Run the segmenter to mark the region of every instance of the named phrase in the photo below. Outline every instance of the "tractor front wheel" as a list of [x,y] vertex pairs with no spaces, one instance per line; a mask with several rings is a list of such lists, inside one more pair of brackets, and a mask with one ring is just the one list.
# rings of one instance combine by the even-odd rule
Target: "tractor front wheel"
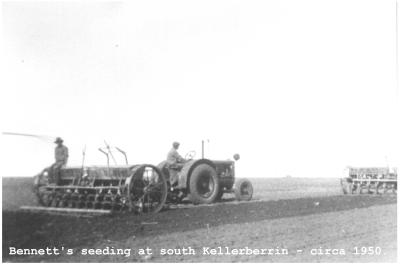
[[250,181],[246,179],[239,179],[235,184],[235,195],[237,200],[242,201],[250,201],[252,197],[253,193],[253,187]]

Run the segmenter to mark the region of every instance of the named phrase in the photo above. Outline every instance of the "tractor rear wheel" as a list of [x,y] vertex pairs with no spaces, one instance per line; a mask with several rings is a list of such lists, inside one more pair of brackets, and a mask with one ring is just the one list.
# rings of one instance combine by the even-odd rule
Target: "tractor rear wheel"
[[194,204],[208,204],[213,203],[216,199],[218,195],[219,191],[219,182],[216,171],[214,168],[207,164],[201,164],[196,166],[191,175],[189,184],[190,190],[191,199]]
[[253,187],[250,181],[246,179],[239,179],[235,184],[235,195],[237,200],[242,201],[247,201],[251,200],[253,193]]

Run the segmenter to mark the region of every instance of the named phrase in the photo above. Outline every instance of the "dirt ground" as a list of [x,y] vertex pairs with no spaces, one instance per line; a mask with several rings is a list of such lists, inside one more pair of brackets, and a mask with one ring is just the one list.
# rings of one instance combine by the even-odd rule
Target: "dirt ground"
[[[337,180],[330,180],[278,179],[257,179],[255,187],[255,198],[263,200],[247,203],[218,203],[212,206],[201,206],[182,209],[168,209],[154,215],[142,215],[124,214],[113,216],[81,217],[77,216],[60,216],[16,211],[18,205],[35,203],[28,191],[30,186],[26,181],[17,182],[3,178],[3,261],[12,262],[212,262],[381,262],[395,262],[397,258],[397,231],[396,209],[397,197],[392,195],[384,196],[348,196],[340,195],[340,187]],[[23,256],[9,255],[10,247],[25,249],[53,247],[60,249],[60,255],[27,255]],[[287,249],[288,254],[232,254],[231,250],[242,251],[248,250],[278,251]],[[83,255],[87,249],[98,249],[103,255]],[[213,255],[209,251],[214,248],[219,251],[218,247],[231,252]],[[194,255],[184,255],[184,249],[189,250],[189,246],[194,251]],[[174,249],[179,250],[181,255],[166,255]],[[119,255],[110,255],[110,250],[121,251]],[[25,196],[15,196],[17,187]],[[139,252],[148,248],[149,252]]]

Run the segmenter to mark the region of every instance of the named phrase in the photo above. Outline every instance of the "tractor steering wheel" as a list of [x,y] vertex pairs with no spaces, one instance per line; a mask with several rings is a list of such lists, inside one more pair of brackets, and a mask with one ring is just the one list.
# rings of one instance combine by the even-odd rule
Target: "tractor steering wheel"
[[185,159],[186,160],[191,160],[195,157],[196,153],[193,149],[191,152],[190,150],[187,154],[186,152]]

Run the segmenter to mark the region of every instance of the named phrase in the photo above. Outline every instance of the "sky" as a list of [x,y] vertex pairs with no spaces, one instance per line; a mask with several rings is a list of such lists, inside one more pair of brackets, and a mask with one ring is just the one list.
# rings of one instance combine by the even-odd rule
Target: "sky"
[[[85,165],[106,164],[105,156],[97,150],[106,142],[127,151],[130,164],[148,163],[157,164],[165,159],[173,141],[179,141],[181,155],[194,149],[201,158],[201,141],[205,140],[205,157],[213,159],[230,159],[237,152],[242,157],[237,163],[237,177],[340,177],[346,166],[398,166],[400,161],[399,146],[400,97],[396,77],[396,0],[310,0],[162,1],[1,1],[1,29],[2,69],[0,78],[1,104],[1,131],[63,137],[70,151],[69,165],[82,165],[82,151],[86,145]],[[55,144],[42,139],[1,134],[2,176],[32,176],[53,162]],[[119,153],[113,153],[121,165],[124,161]]]

